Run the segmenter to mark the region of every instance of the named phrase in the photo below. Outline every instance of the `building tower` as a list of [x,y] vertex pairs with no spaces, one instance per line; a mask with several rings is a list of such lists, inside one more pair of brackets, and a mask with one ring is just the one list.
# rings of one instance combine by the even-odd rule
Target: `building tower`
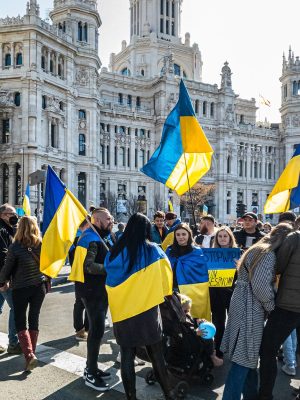
[[283,53],[282,75],[280,78],[282,92],[280,113],[281,112],[282,125],[283,129],[283,139],[285,146],[285,157],[286,161],[290,159],[297,144],[300,144],[300,115],[299,111],[300,107],[300,61],[299,56],[295,57],[290,46],[287,59]]
[[179,43],[180,27],[180,17],[182,0],[130,0],[130,32],[131,40],[135,36],[141,37],[148,36],[150,33],[154,32],[157,38],[163,39],[175,43]]

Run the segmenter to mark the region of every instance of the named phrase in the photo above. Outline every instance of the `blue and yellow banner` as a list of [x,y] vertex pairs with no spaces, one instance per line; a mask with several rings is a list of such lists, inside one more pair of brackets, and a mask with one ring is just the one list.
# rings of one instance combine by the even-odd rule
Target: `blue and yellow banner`
[[241,256],[241,252],[240,248],[202,248],[204,259],[207,264],[209,276],[209,287],[232,287],[234,280],[236,272],[236,262]]
[[169,261],[163,251],[155,244],[148,245],[141,247],[138,257],[138,261],[129,272],[128,269],[129,261],[126,248],[113,260],[109,262],[110,253],[107,254],[105,261],[105,268],[107,273],[106,288],[108,295],[109,305],[113,322],[119,322],[140,314],[164,302],[164,297],[172,294],[173,274]]
[[41,250],[40,265],[41,272],[51,277],[56,277],[65,262],[69,250],[75,239],[78,227],[87,215],[87,212],[81,204],[58,177],[50,166],[48,166],[45,193],[45,197],[43,219],[43,238]]
[[71,281],[74,281],[84,283],[84,262],[87,254],[87,250],[91,242],[100,242],[101,238],[92,228],[87,228],[81,235],[78,241],[76,246],[74,260],[72,266],[71,272],[68,279]]
[[23,203],[22,207],[26,216],[30,216],[31,215],[30,198],[30,187],[28,183],[27,185],[23,201]]
[[264,211],[265,214],[270,214],[284,212],[289,210],[294,209],[300,206],[300,143],[296,149],[293,156],[282,173],[271,192],[265,204]]
[[176,191],[178,195],[182,195],[197,183],[201,177],[207,173],[210,169],[213,150],[200,125],[194,112],[190,98],[186,88],[181,79],[179,98],[178,102],[167,118],[163,130],[161,142],[149,161],[141,170],[145,174],[157,181]]
[[192,252],[188,253],[187,254],[176,258],[172,256],[170,247],[168,249],[166,254],[170,260],[174,273],[176,273],[176,277],[180,293],[184,294],[192,299],[192,303],[191,314],[193,318],[203,318],[209,321],[211,320],[210,298],[209,293],[209,279],[208,268],[201,248],[194,247]]

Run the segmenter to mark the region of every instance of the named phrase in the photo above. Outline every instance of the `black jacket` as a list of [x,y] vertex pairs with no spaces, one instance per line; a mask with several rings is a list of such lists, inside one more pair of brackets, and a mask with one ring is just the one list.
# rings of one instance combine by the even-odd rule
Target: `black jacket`
[[253,237],[255,238],[252,243],[253,244],[257,242],[263,237],[265,236],[264,233],[260,232],[257,228],[255,232],[256,233],[250,233],[252,234],[247,233],[244,229],[240,229],[242,230],[232,232],[234,235],[238,246],[244,249],[246,248],[246,243],[247,237]]
[[[39,265],[28,249],[19,242],[15,242],[9,247],[5,264],[1,270],[0,275],[0,286],[4,284],[6,281],[11,280],[11,289],[17,289],[37,285],[43,282],[45,278],[41,272],[40,273]],[[40,254],[41,244],[36,248],[32,248],[32,250],[38,259],[40,258]]]
[[15,231],[13,227],[4,222],[4,220],[0,218],[0,272],[4,265],[7,255],[8,247],[11,245]]

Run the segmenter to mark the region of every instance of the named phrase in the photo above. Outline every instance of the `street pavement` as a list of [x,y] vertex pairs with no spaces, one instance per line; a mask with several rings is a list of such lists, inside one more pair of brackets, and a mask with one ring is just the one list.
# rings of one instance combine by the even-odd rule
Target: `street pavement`
[[[99,367],[112,372],[111,391],[102,394],[84,385],[82,374],[85,365],[86,343],[76,341],[72,324],[72,314],[74,299],[74,287],[72,283],[65,283],[69,268],[65,268],[56,281],[59,285],[52,288],[52,292],[47,295],[41,311],[39,344],[37,350],[37,355],[39,359],[39,365],[32,373],[28,374],[23,373],[24,361],[23,356],[10,356],[6,354],[0,355],[0,400],[90,400],[94,399],[113,400],[125,399],[123,388],[120,378],[119,364],[115,361],[119,350],[114,338],[111,329],[107,327],[101,348],[99,358]],[[222,396],[223,386],[228,369],[228,362],[224,366],[213,371],[215,379],[210,386],[202,386],[195,382],[190,387],[188,400],[221,400]],[[144,378],[149,369],[149,365],[136,367],[137,377],[138,399],[143,400],[163,399],[157,384],[150,386],[146,384]],[[293,379],[285,375],[279,368],[278,376],[275,389],[275,400],[287,400],[292,399],[292,388],[300,386],[300,373]],[[6,304],[0,319],[0,344],[7,344],[7,323],[8,309]]]

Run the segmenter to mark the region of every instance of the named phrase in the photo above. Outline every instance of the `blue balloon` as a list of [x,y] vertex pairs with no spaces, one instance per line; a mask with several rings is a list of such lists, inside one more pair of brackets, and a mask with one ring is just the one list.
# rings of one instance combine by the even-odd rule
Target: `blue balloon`
[[208,340],[213,338],[214,337],[216,332],[216,328],[214,324],[210,322],[206,321],[203,322],[199,324],[199,329],[202,331],[204,331],[204,333],[201,337]]

